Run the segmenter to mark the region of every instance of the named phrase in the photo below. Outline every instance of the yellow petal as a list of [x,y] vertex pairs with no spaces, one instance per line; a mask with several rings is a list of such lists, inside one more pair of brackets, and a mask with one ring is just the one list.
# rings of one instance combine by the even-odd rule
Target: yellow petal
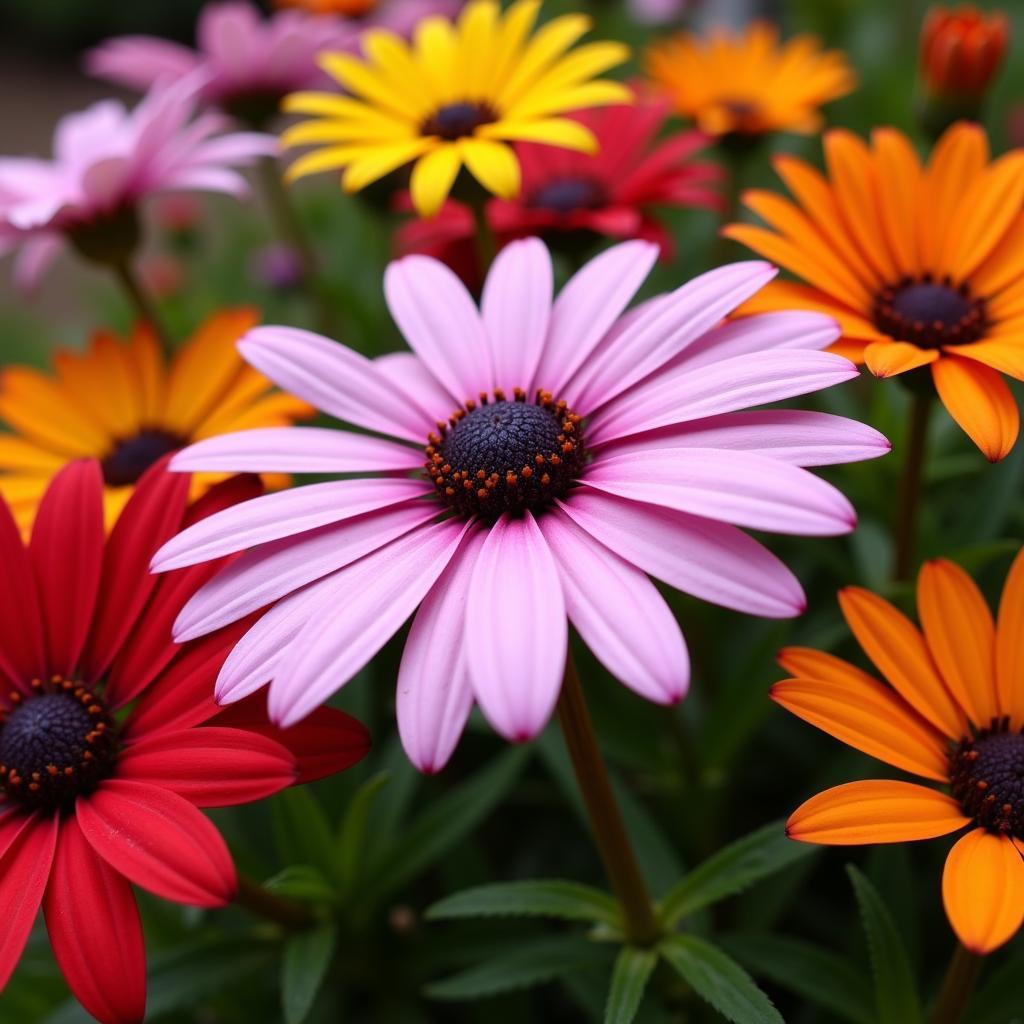
[[434,140],[426,138],[418,138],[408,142],[376,147],[362,147],[351,161],[342,179],[342,185],[349,193],[359,191],[395,170],[406,165],[437,144]]
[[526,141],[542,143],[595,155],[598,150],[599,144],[592,131],[577,121],[567,118],[548,118],[541,120],[517,121],[504,120],[480,126],[476,129],[476,138],[490,138],[511,141]]
[[519,163],[511,147],[503,143],[481,139],[461,139],[458,144],[461,156],[468,169],[487,190],[504,199],[511,199],[518,195],[521,183],[521,176]]
[[417,212],[423,217],[432,217],[437,213],[448,196],[462,163],[459,146],[450,143],[440,145],[431,152],[420,158],[413,168],[410,185],[411,196]]

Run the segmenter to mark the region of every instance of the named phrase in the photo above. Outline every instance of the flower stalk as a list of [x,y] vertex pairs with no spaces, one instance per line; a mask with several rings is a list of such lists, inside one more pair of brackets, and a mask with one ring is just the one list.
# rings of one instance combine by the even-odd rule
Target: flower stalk
[[660,938],[661,928],[616,799],[594,729],[579,676],[570,653],[567,658],[564,678],[557,707],[559,722],[588,814],[592,830],[609,882],[623,910],[627,940],[632,946],[649,947]]
[[906,453],[904,458],[895,533],[895,548],[893,574],[895,581],[907,581],[913,575],[919,528],[923,478],[932,395],[922,389],[913,393],[906,436]]
[[317,920],[312,911],[304,905],[281,897],[268,890],[254,880],[243,875],[239,875],[237,893],[235,902],[250,913],[273,923],[288,931],[298,931],[311,927]]
[[170,355],[174,349],[170,335],[162,321],[155,303],[142,284],[128,259],[122,259],[110,265],[122,288],[141,320],[151,327],[164,353]]
[[983,958],[969,951],[959,942],[949,963],[945,978],[930,1019],[930,1024],[959,1024],[967,1009],[979,975]]

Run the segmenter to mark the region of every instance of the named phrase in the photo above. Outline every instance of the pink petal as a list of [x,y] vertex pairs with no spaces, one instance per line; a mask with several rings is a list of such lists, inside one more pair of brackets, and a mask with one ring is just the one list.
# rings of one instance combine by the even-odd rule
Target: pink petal
[[645,574],[598,542],[560,509],[541,517],[540,528],[557,562],[569,618],[587,645],[612,674],[643,697],[660,704],[676,703],[686,694],[689,682],[689,659],[681,629],[666,602]]
[[666,363],[753,295],[777,273],[775,267],[760,261],[749,261],[720,267],[699,276],[669,295],[649,304],[646,314],[633,322],[628,329],[607,338],[564,396],[579,411],[590,411],[624,391]]
[[647,450],[688,447],[751,451],[798,466],[814,466],[850,463],[879,457],[891,451],[891,443],[873,428],[852,419],[819,412],[786,409],[732,413],[644,432],[612,443],[603,450],[608,456]]
[[415,502],[371,512],[294,537],[284,538],[247,552],[229,565],[201,588],[182,609],[174,625],[174,638],[179,644],[209,633],[256,611],[362,557],[438,516],[437,506],[431,503]]
[[718,605],[769,618],[786,618],[801,614],[807,605],[800,584],[790,570],[762,545],[734,527],[652,505],[641,504],[582,487],[560,506],[568,516],[604,545],[644,571],[682,591]]
[[556,562],[533,516],[529,512],[519,519],[501,518],[491,527],[478,558],[470,584],[464,640],[474,694],[489,723],[505,738],[516,743],[529,740],[542,730],[554,709],[561,687],[567,650],[566,610]]
[[576,273],[562,289],[552,309],[547,341],[533,383],[560,397],[571,378],[584,363],[629,303],[657,260],[659,248],[647,242],[634,240],[614,246],[591,260]]
[[194,71],[200,61],[197,53],[179,44],[145,35],[129,35],[108,40],[86,54],[84,64],[89,75],[131,88],[143,90],[162,80],[176,80]]
[[473,703],[465,650],[464,627],[471,575],[487,532],[481,529],[470,533],[416,613],[404,648],[398,677],[396,706],[398,727],[403,746],[411,762],[421,771],[431,773],[440,771],[448,761],[461,735]]
[[299,721],[351,679],[369,661],[408,618],[430,590],[458,548],[470,524],[452,519],[420,528],[344,568],[329,578],[340,585],[329,602],[315,610],[293,642],[271,684],[268,707],[271,720],[284,728]]
[[750,452],[731,452],[727,457],[715,449],[688,448],[647,451],[599,459],[588,468],[585,481],[588,486],[637,501],[661,505],[679,511],[750,528],[795,535],[832,536],[849,533],[856,525],[856,514],[848,501],[834,486],[800,468]]
[[534,376],[545,342],[552,310],[553,273],[550,255],[544,244],[537,239],[531,238],[510,243],[502,249],[490,269],[483,290],[481,307],[494,369],[494,386],[505,390],[511,398],[513,388],[519,387],[531,395]]
[[162,547],[152,559],[151,571],[162,572],[203,562],[370,512],[432,492],[426,481],[397,478],[375,478],[331,481],[263,495],[212,515],[185,530]]
[[391,263],[386,270],[384,285],[388,307],[403,336],[431,373],[447,390],[457,405],[492,389],[493,383],[486,334],[477,308],[464,285],[447,266],[429,257],[413,255]]
[[422,448],[416,449],[384,439],[328,428],[288,426],[251,429],[201,440],[182,451],[172,459],[171,468],[178,472],[263,473],[362,473],[421,469],[425,460]]
[[372,361],[345,346],[310,332],[286,327],[258,327],[248,332],[238,345],[242,357],[280,387],[341,420],[373,431],[423,444],[427,434],[434,429],[436,417],[413,402],[397,395],[389,382]]
[[821,390],[849,380],[858,375],[857,367],[841,356],[824,352],[767,351],[756,354],[736,357],[693,369],[685,361],[616,399],[592,418],[588,430],[588,439],[596,444],[674,424],[714,416]]
[[400,394],[404,394],[413,402],[434,414],[435,419],[447,419],[458,405],[445,389],[433,376],[418,356],[411,352],[395,352],[376,357],[374,364]]

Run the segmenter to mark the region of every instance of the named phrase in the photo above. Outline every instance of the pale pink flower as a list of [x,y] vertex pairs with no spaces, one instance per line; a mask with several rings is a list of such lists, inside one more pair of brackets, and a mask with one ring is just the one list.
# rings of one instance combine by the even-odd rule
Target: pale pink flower
[[138,229],[136,217],[140,203],[154,194],[175,191],[208,191],[243,196],[248,186],[236,168],[278,151],[274,137],[250,132],[222,134],[227,122],[221,115],[206,112],[194,120],[196,79],[186,80],[152,90],[131,112],[116,100],[100,101],[82,111],[64,116],[56,127],[52,160],[17,157],[0,158],[0,252],[20,249],[15,272],[20,285],[31,286],[64,242],[69,240],[81,247],[128,246]]
[[583,267],[553,300],[551,256],[541,242],[528,238],[503,249],[486,280],[480,311],[454,272],[431,258],[413,255],[390,265],[384,282],[389,308],[413,351],[369,359],[323,337],[287,327],[257,327],[239,343],[244,358],[281,387],[370,434],[309,427],[253,430],[202,441],[175,457],[174,470],[353,474],[355,478],[318,483],[254,499],[189,528],[158,551],[152,567],[164,571],[247,550],[191,600],[175,623],[176,639],[197,637],[272,605],[238,643],[217,680],[216,699],[229,704],[269,683],[269,714],[282,726],[298,722],[354,676],[414,612],[397,682],[398,725],[407,754],[420,769],[433,772],[447,762],[475,700],[498,733],[513,741],[527,740],[544,727],[557,700],[566,658],[569,621],[612,674],[648,700],[669,704],[686,694],[689,676],[686,646],[675,617],[647,574],[713,603],[768,618],[798,615],[806,603],[798,580],[773,554],[739,528],[812,536],[845,534],[855,526],[855,511],[839,491],[803,467],[872,459],[890,447],[870,426],[810,410],[742,411],[826,388],[857,376],[851,362],[822,350],[840,333],[831,319],[807,311],[722,320],[777,273],[764,261],[729,264],[624,313],[657,258],[658,246],[635,239],[608,250]]

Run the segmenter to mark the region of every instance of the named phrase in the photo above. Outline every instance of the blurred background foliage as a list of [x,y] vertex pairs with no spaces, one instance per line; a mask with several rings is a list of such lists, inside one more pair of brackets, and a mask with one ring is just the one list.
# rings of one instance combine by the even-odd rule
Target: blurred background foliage
[[[427,919],[427,907],[469,885],[528,878],[569,879],[604,886],[557,728],[526,748],[511,750],[478,720],[441,777],[421,778],[405,761],[395,738],[393,702],[401,634],[336,700],[370,727],[376,748],[359,768],[303,791],[289,791],[260,806],[215,814],[243,870],[282,893],[324,908],[322,926],[290,937],[233,909],[215,913],[185,911],[142,896],[151,966],[150,1019],[204,1024],[279,1020],[392,1024],[601,1020],[612,954],[581,940],[582,926],[513,919]],[[807,644],[858,659],[838,613],[834,593],[848,582],[873,587],[912,609],[912,588],[889,585],[890,531],[900,466],[897,454],[881,461],[827,471],[860,510],[860,528],[848,539],[768,541],[801,578],[810,599],[806,616],[786,623],[755,620],[667,592],[692,648],[694,675],[689,699],[673,710],[646,705],[612,680],[583,648],[575,652],[642,864],[658,896],[725,844],[784,817],[802,800],[826,786],[887,771],[771,705],[767,688],[782,675],[772,658],[781,645]],[[791,1024],[909,1022],[897,1013],[903,985],[934,993],[954,943],[939,901],[941,866],[949,842],[887,848],[798,850],[773,878],[686,917],[686,931],[715,937],[761,984]],[[6,152],[45,153],[56,117],[111,91],[79,75],[78,54],[108,35],[139,30],[189,40],[199,0],[101,0],[1,0],[0,75]],[[926,5],[918,0],[795,0],[754,6],[706,0],[691,17],[703,23],[767,14],[788,32],[811,31],[847,53],[860,77],[860,89],[826,109],[828,120],[863,133],[883,123],[915,133],[917,34]],[[289,287],[267,287],[258,255],[271,239],[265,211],[202,197],[199,222],[183,231],[156,224],[148,259],[166,317],[179,337],[219,306],[252,303],[268,321],[313,327],[314,311]],[[954,557],[994,596],[1024,532],[1024,445],[993,467],[945,417],[937,417],[928,467],[921,554]],[[400,347],[400,339],[384,308],[381,283],[395,220],[320,178],[296,190],[303,216],[314,233],[338,320],[335,335],[370,355]],[[79,347],[98,325],[129,326],[130,313],[103,274],[65,259],[36,295],[25,299],[0,280],[0,361],[45,365],[55,347]],[[0,1000],[2,1024],[69,1024],[86,1019],[68,995],[40,932]],[[899,383],[863,379],[800,403],[868,420],[900,446],[908,395]],[[1014,22],[1012,52],[989,102],[987,125],[995,152],[1024,141],[1024,5],[1006,3]],[[970,1024],[1004,1024],[1023,1019],[1024,938],[991,957],[969,1017]],[[671,217],[680,257],[651,276],[647,291],[663,291],[724,258],[714,214],[688,212]],[[645,1024],[722,1020],[674,977],[658,974],[638,1020]],[[599,36],[625,39],[640,51],[653,31],[638,27],[618,3],[569,4],[548,0],[546,11],[589,7]],[[744,185],[776,185],[766,149],[746,167]],[[820,141],[786,136],[771,145],[820,163]],[[895,966],[872,981],[871,956]]]

